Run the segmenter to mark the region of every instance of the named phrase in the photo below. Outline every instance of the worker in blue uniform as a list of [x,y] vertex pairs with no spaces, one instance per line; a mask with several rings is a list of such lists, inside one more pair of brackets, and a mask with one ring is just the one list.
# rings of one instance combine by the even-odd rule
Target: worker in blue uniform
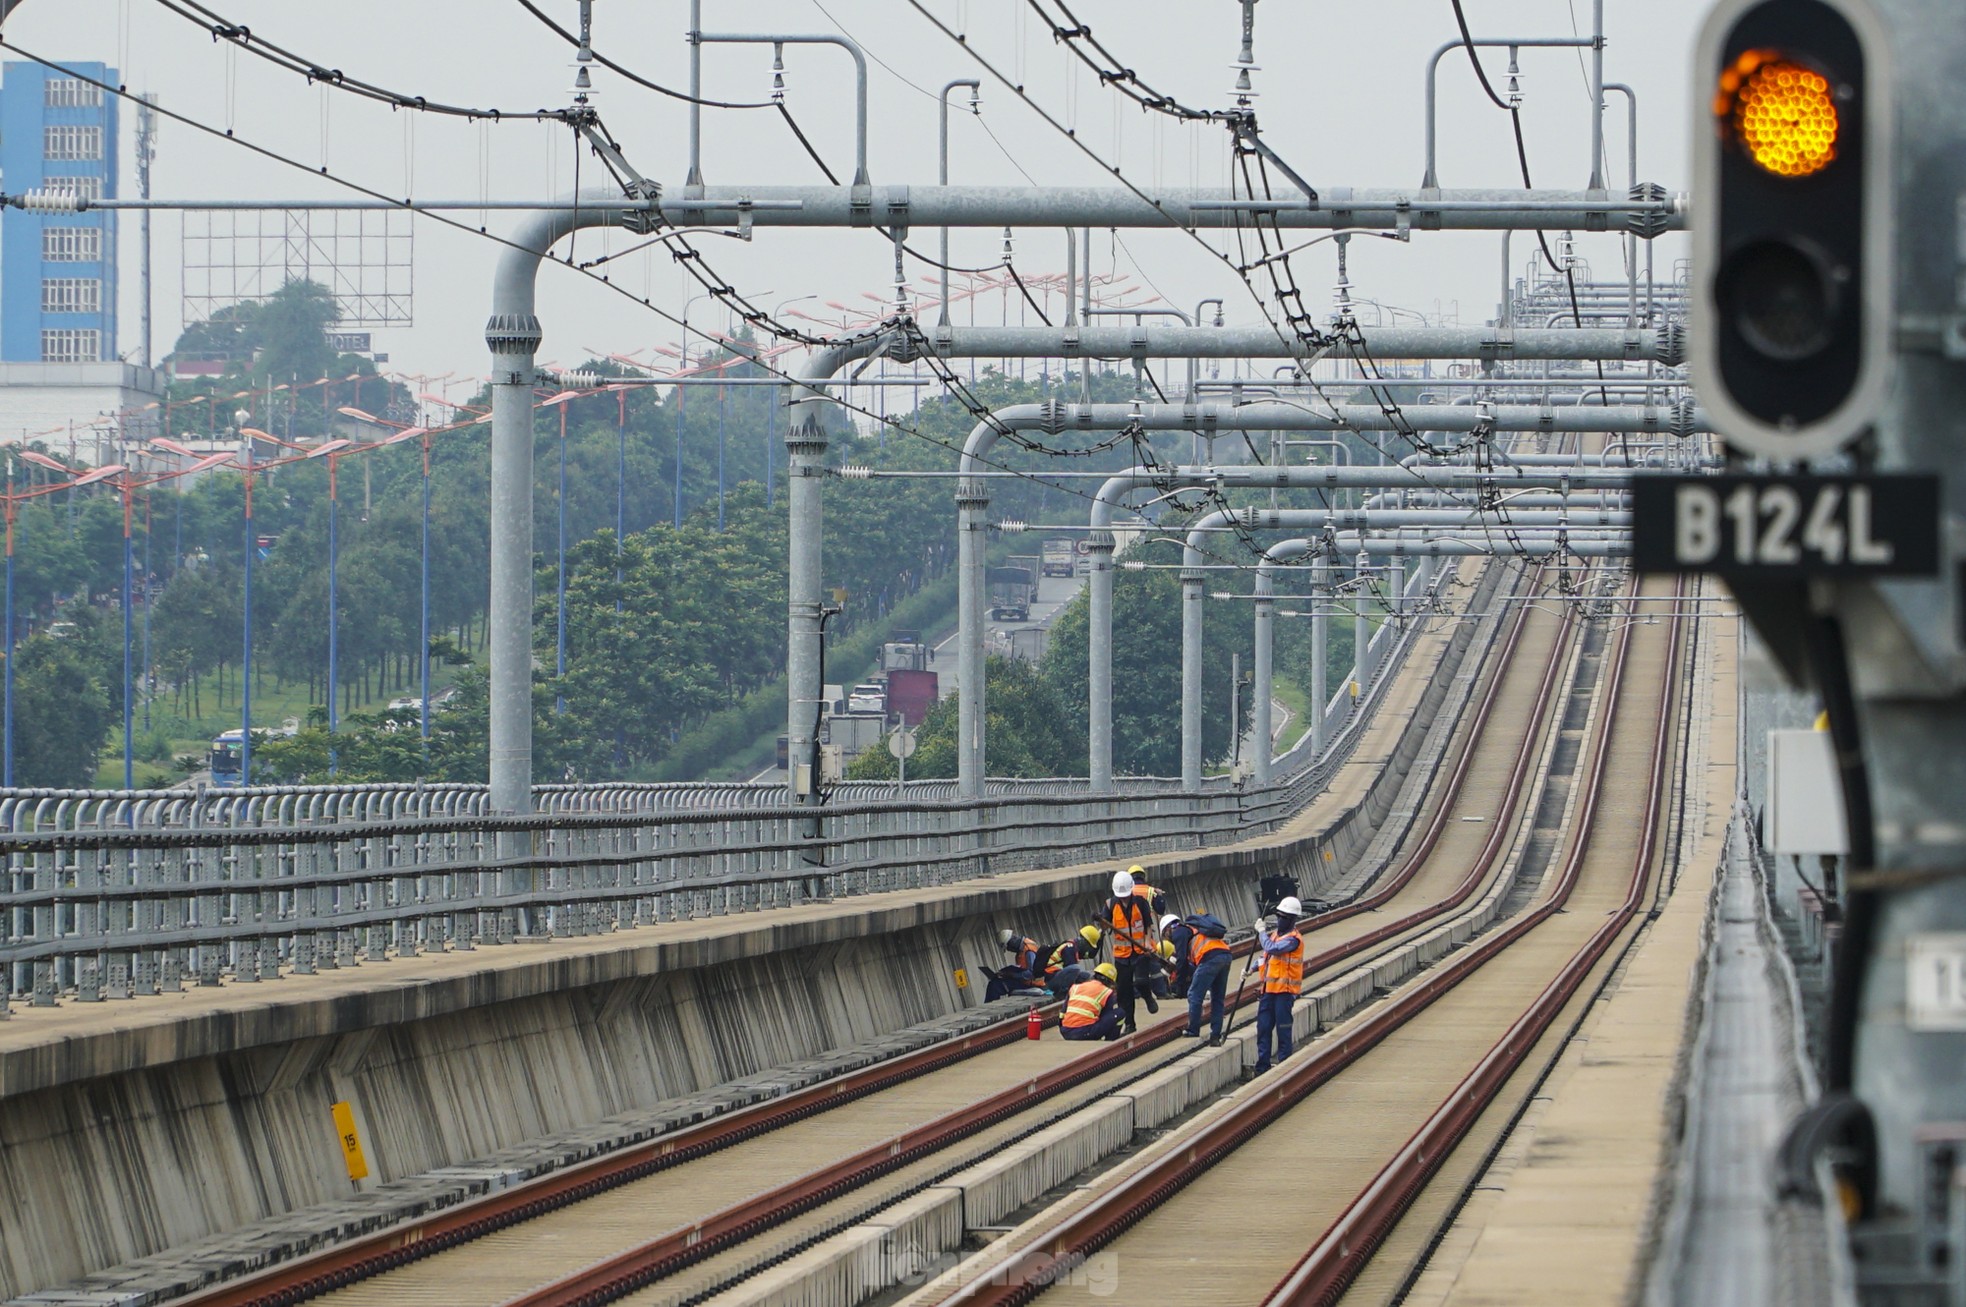
[[1011,959],[1008,965],[985,973],[990,977],[985,996],[986,1002],[1010,996],[1036,995],[1043,996],[1047,991],[1039,975],[1039,952],[1035,942],[1013,930],[1004,929],[999,936],[1000,944]]
[[1100,927],[1088,924],[1072,937],[1056,945],[1048,954],[1042,969],[1042,979],[1054,998],[1063,1000],[1072,986],[1091,978],[1091,970],[1103,937]]

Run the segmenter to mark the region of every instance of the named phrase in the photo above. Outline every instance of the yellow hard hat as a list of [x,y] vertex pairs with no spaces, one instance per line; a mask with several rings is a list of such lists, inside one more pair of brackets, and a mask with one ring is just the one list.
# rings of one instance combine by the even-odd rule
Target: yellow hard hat
[[1140,865],[1136,864],[1128,867],[1128,874],[1132,876],[1137,880],[1145,876],[1145,868]]
[[1175,945],[1170,941],[1164,940],[1160,942],[1159,951],[1162,958],[1166,960],[1172,960],[1175,956]]
[[1095,925],[1087,925],[1078,931],[1078,936],[1088,948],[1096,949],[1100,946],[1103,936],[1099,927]]
[[1112,963],[1100,963],[1094,969],[1094,975],[1112,984],[1117,982],[1118,974],[1117,970]]

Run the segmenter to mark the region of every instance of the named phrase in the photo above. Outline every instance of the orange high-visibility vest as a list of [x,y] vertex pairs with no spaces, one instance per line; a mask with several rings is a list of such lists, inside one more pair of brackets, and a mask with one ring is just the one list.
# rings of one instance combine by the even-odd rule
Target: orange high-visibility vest
[[1151,952],[1152,933],[1151,906],[1147,896],[1152,892],[1137,884],[1134,894],[1125,900],[1115,899],[1108,901],[1113,955],[1116,961],[1123,961],[1138,953]]
[[1190,946],[1190,961],[1198,966],[1208,954],[1217,951],[1229,951],[1230,947],[1225,940],[1212,937],[1196,930]]
[[1101,980],[1095,979],[1075,985],[1070,990],[1065,1010],[1061,1018],[1061,1025],[1073,1028],[1089,1026],[1097,1022],[1112,991]]
[[1296,941],[1297,949],[1287,953],[1266,953],[1264,967],[1264,989],[1266,993],[1277,994],[1281,993],[1296,994],[1301,992],[1304,966],[1301,934],[1294,930],[1278,934],[1274,939]]

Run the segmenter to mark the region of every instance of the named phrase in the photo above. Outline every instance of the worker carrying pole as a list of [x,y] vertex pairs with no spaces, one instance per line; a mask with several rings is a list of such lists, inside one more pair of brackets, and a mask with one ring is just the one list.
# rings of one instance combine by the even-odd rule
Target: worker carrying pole
[[1273,933],[1260,918],[1255,925],[1259,953],[1263,957],[1262,988],[1257,1007],[1255,1075],[1270,1070],[1273,1033],[1278,1062],[1290,1056],[1294,1047],[1293,1007],[1302,987],[1304,965],[1303,940],[1296,927],[1303,906],[1295,896],[1280,899],[1275,909],[1276,929]]
[[1151,1015],[1160,1010],[1151,988],[1152,967],[1157,964],[1159,939],[1155,900],[1158,893],[1135,876],[1144,873],[1144,868],[1115,873],[1111,883],[1112,897],[1106,905],[1118,982],[1118,1002],[1123,1015],[1123,1029],[1128,1032],[1136,1030],[1136,1000],[1143,997]]

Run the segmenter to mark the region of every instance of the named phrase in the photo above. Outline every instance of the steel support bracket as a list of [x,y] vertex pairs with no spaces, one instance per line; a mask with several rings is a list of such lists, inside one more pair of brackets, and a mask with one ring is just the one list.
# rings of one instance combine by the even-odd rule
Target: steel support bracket
[[874,226],[874,204],[871,183],[857,183],[849,188],[849,225],[858,228],[870,228]]

